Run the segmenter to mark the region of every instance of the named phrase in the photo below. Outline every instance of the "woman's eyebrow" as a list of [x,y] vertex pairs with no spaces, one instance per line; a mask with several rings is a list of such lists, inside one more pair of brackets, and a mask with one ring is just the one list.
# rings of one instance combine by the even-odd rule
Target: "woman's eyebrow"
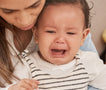
[[[35,5],[38,5],[39,4],[41,0],[39,0],[37,1],[31,5],[25,8],[26,9],[27,9]],[[13,9],[1,8],[0,6],[0,9],[4,10],[15,11],[20,11],[17,9]]]
[[0,8],[1,9],[7,11],[20,11],[17,9],[10,9],[4,8]]
[[40,0],[37,1],[31,5],[24,9],[27,9],[33,6],[37,5],[42,1]]

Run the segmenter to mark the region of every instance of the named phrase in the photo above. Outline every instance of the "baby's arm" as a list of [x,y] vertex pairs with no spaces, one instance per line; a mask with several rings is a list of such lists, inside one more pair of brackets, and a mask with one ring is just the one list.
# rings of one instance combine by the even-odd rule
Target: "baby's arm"
[[88,72],[90,78],[90,82],[89,85],[100,89],[101,90],[106,90],[106,65],[102,63],[104,62],[97,56],[98,55],[92,52],[91,53],[87,52],[84,52],[86,53],[82,53],[84,54],[82,59],[85,67],[86,67],[86,69]]
[[39,82],[35,80],[31,79],[23,79],[21,80],[17,83],[16,84],[12,84],[4,88],[0,88],[0,90],[33,90],[38,88],[38,86]]
[[98,75],[94,78],[95,79],[91,81],[90,85],[94,86],[95,87],[100,88],[100,90],[106,90],[106,64],[103,69],[102,69],[100,73],[98,73]]
[[22,80],[15,84],[9,87],[8,90],[31,90],[39,88],[38,87],[39,82],[35,80],[31,79],[22,79]]

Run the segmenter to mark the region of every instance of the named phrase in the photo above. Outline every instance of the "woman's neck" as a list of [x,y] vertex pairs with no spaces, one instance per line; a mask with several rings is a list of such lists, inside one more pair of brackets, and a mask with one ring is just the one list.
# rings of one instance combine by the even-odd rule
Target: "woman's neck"
[[17,50],[21,52],[25,49],[28,45],[32,39],[32,34],[33,36],[32,31],[33,30],[25,30],[27,31],[21,30],[17,30],[15,31],[17,35],[18,35],[20,39],[19,39],[23,48],[23,50],[22,49],[19,45],[14,35],[13,38],[14,44]]

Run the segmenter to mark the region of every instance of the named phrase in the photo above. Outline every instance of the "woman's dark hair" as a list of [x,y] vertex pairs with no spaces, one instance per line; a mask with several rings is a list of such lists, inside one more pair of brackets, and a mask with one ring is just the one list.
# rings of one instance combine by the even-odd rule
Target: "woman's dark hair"
[[90,18],[90,9],[88,4],[86,0],[46,0],[46,2],[45,7],[49,5],[54,5],[62,3],[66,4],[79,5],[80,5],[81,8],[84,14],[85,18],[85,26],[86,28],[90,27],[90,20],[89,22]]
[[12,66],[12,62],[10,56],[11,54],[8,46],[10,46],[12,49],[12,47],[8,42],[6,39],[6,28],[11,29],[13,34],[15,37],[17,41],[17,42],[21,48],[21,46],[19,40],[19,38],[15,32],[15,28],[11,28],[11,25],[6,22],[1,16],[0,19],[0,87],[5,87],[4,82],[3,84],[2,80],[8,83],[8,84],[12,84],[12,83],[11,79],[14,78],[19,79],[13,75],[14,69],[13,64]]

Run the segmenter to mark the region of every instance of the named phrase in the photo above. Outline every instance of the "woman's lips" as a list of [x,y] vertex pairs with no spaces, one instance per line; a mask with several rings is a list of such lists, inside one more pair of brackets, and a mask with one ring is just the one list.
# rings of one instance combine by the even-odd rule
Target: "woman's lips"
[[31,29],[34,25],[35,24],[32,24],[25,27],[20,28],[23,30],[27,30]]

